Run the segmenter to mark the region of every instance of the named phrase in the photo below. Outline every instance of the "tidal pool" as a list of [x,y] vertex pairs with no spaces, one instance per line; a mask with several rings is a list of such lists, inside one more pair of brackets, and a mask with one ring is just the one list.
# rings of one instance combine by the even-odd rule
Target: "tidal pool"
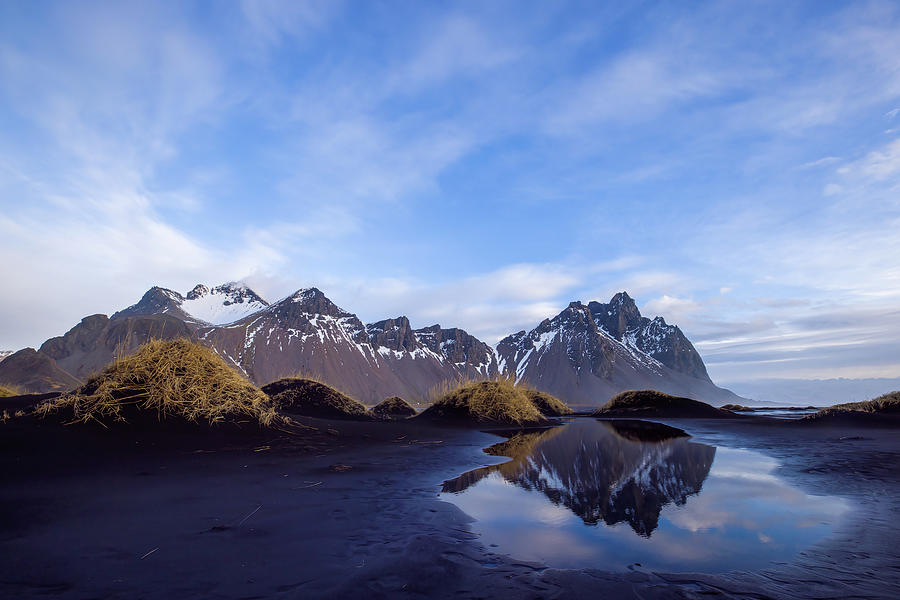
[[612,571],[640,567],[671,572],[715,572],[756,569],[790,559],[807,546],[827,536],[849,505],[843,498],[807,494],[773,474],[778,462],[757,452],[698,443],[676,428],[637,421],[602,421],[576,418],[568,424],[539,432],[517,433],[484,451],[491,455],[511,457],[509,462],[473,470],[444,483],[441,496],[475,519],[471,529],[496,552],[558,568],[593,568]]
[[818,412],[818,408],[799,408],[794,410],[784,409],[757,409],[747,414],[755,416],[765,416],[782,419],[798,419]]

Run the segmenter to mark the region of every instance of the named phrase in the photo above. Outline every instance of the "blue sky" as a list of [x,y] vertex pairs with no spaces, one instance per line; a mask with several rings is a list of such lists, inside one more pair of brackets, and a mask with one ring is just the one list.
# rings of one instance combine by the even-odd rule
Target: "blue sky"
[[571,300],[608,299],[616,290],[628,290],[644,312],[680,325],[698,347],[714,379],[723,382],[772,377],[896,377],[900,375],[900,11],[896,3],[631,3],[624,7],[595,3],[258,2],[237,3],[0,3],[0,312],[0,347],[34,346],[74,325],[82,316],[128,306],[154,283],[185,292],[195,284],[244,279],[269,300],[313,284],[367,322],[406,313],[417,327],[437,322],[465,328],[490,342],[553,315]]

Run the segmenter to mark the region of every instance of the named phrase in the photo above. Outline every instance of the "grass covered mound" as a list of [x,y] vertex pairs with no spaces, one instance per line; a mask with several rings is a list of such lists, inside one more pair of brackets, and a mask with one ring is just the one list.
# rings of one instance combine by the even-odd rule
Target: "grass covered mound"
[[538,409],[523,389],[506,379],[465,383],[454,389],[445,393],[417,418],[484,425],[529,426],[547,423],[547,419]]
[[401,420],[415,415],[417,410],[399,396],[392,396],[382,401],[371,409],[372,414],[377,418],[381,420]]
[[563,416],[573,414],[573,411],[563,402],[554,396],[531,388],[525,387],[523,391],[529,399],[542,414],[549,417]]
[[592,415],[596,417],[656,417],[711,418],[734,417],[733,413],[715,408],[710,405],[689,398],[674,396],[653,390],[633,390],[619,393],[598,409]]
[[737,404],[726,404],[719,407],[723,410],[727,410],[733,412],[754,412],[755,410],[754,408]]
[[21,394],[21,392],[14,388],[15,387],[0,384],[0,397],[8,397],[17,396]]
[[115,361],[74,392],[45,401],[36,407],[35,413],[44,419],[58,416],[67,422],[98,422],[105,425],[114,422],[181,420],[201,424],[252,422],[265,426],[276,424],[280,420],[266,395],[232,369],[212,350],[184,339],[166,341],[152,340],[138,349],[134,354]]
[[822,422],[849,421],[889,425],[900,425],[900,391],[893,391],[868,401],[840,404],[825,408],[811,415],[807,415],[803,420],[809,422]]
[[277,380],[262,387],[262,391],[269,396],[277,409],[286,413],[313,417],[364,420],[372,420],[371,416],[364,405],[328,385],[312,379],[290,377]]

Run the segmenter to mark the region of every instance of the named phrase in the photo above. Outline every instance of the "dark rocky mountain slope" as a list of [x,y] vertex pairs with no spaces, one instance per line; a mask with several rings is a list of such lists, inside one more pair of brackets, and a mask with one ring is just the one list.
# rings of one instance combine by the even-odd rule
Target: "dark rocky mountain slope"
[[31,348],[25,348],[0,361],[0,384],[9,384],[21,389],[25,393],[63,392],[76,387],[80,384],[79,380],[60,368],[53,359]]
[[81,381],[98,372],[116,357],[126,356],[151,339],[194,338],[193,330],[188,323],[172,314],[163,313],[119,317],[111,319],[102,314],[88,316],[62,336],[51,338],[41,345],[39,352],[53,359],[59,367]]

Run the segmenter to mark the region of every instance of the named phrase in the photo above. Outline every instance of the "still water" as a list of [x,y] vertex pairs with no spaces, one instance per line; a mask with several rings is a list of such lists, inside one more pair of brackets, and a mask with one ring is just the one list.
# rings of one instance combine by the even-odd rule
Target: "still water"
[[747,414],[755,416],[765,416],[782,419],[798,419],[818,412],[819,408],[799,408],[795,410],[778,408],[779,409],[757,409]]
[[555,567],[621,570],[638,563],[645,568],[679,572],[713,572],[754,569],[793,557],[804,548],[828,535],[849,504],[842,498],[807,494],[773,474],[778,462],[756,452],[694,442],[680,430],[652,423],[576,419],[565,425],[539,432],[519,433],[485,450],[488,454],[512,458],[509,462],[473,470],[443,484],[441,498],[454,504],[475,519],[471,529],[497,552]]

